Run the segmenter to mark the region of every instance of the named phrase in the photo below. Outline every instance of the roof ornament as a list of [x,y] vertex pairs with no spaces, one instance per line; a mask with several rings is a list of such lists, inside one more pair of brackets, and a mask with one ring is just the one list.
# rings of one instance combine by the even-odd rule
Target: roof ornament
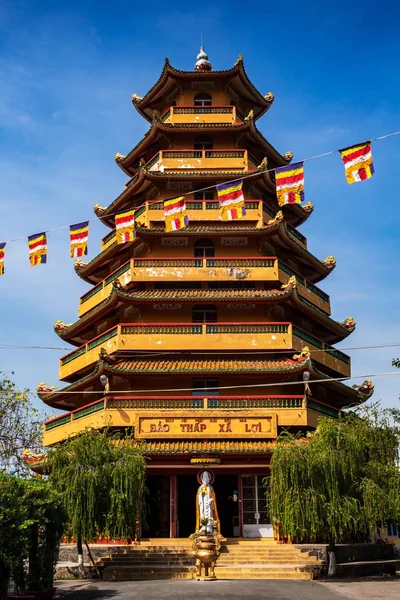
[[314,206],[312,202],[308,202],[302,206],[303,210],[309,213],[310,213],[314,210]]
[[114,159],[117,162],[119,162],[126,158],[126,156],[118,152],[118,153],[115,154]]
[[236,61],[234,66],[236,67],[238,64],[243,62],[243,55],[241,54],[239,54],[237,61]]
[[75,271],[78,271],[86,266],[87,266],[88,263],[83,260],[79,258],[75,261],[74,266]]
[[273,102],[275,97],[273,93],[272,92],[268,92],[268,93],[264,95],[264,99],[269,102]]
[[100,204],[96,203],[93,208],[94,212],[97,216],[101,215],[107,210],[106,207],[101,206]]
[[244,119],[245,122],[249,121],[250,119],[254,119],[254,111],[252,110],[250,110],[248,114]]
[[336,265],[336,261],[334,257],[333,256],[329,256],[322,261],[322,262],[325,266],[325,267],[329,269],[333,269]]
[[284,218],[283,213],[280,209],[276,214],[274,218],[270,219],[267,224],[269,226],[274,226],[278,224],[283,221]]
[[373,394],[374,390],[374,385],[370,379],[364,381],[361,385],[354,384],[352,387],[353,389],[357,390],[361,400],[365,401],[366,400]]
[[53,393],[57,388],[57,386],[50,386],[47,384],[43,382],[39,382],[37,386],[36,391],[39,396],[42,395]]
[[305,361],[309,359],[311,355],[310,351],[308,346],[304,346],[300,354],[297,354],[293,356],[293,359],[299,361]]
[[297,281],[296,276],[291,276],[287,283],[286,284],[282,284],[281,289],[281,290],[285,290],[288,291],[297,287]]
[[123,290],[123,286],[121,282],[118,278],[116,278],[112,281],[112,285],[113,289],[119,290]]
[[197,56],[197,61],[195,65],[195,71],[202,72],[208,72],[212,70],[212,66],[208,59],[208,55],[205,53],[203,45],[202,44],[200,48],[200,52]]
[[264,157],[260,164],[257,166],[256,170],[258,171],[262,170],[266,170],[268,167],[268,157]]
[[53,325],[54,331],[58,334],[62,334],[73,324],[71,323],[68,324],[61,320],[56,320],[54,326]]
[[293,154],[290,150],[282,155],[284,159],[288,162],[290,162],[293,158]]
[[355,327],[356,327],[356,323],[353,317],[347,317],[343,322],[339,322],[340,325],[346,329],[351,332],[354,331]]
[[143,98],[137,94],[133,94],[131,98],[133,104],[136,104],[140,102]]

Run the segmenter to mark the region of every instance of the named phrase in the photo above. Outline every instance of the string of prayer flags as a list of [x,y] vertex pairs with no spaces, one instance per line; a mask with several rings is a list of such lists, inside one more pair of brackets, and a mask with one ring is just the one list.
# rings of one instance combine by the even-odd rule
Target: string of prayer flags
[[164,201],[164,207],[165,227],[167,232],[179,230],[185,227],[189,224],[189,220],[187,215],[185,198],[185,196],[178,197]]
[[136,237],[135,226],[135,210],[130,210],[116,215],[115,220],[117,243],[119,244],[134,241]]
[[4,265],[5,249],[6,243],[0,243],[0,276],[4,274]]
[[30,266],[33,267],[47,262],[47,241],[46,232],[35,234],[28,237],[29,256]]
[[278,205],[281,206],[288,204],[294,204],[304,202],[304,162],[299,162],[291,165],[275,168],[276,184],[276,189],[278,201]]
[[222,221],[230,221],[243,218],[246,214],[245,204],[242,187],[243,187],[243,180],[242,179],[227,183],[221,184],[216,186],[221,214]]
[[81,257],[88,254],[88,243],[89,221],[84,222],[73,225],[70,226],[70,258],[76,258]]
[[358,145],[346,148],[339,151],[345,168],[345,174],[347,182],[350,184],[368,179],[372,177],[375,171],[372,159],[371,142],[367,141]]

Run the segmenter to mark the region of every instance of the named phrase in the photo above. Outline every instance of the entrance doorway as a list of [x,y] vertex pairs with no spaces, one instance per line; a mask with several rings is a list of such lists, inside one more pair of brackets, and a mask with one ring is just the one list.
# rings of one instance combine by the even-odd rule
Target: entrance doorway
[[[239,537],[239,517],[238,502],[233,501],[238,494],[238,475],[221,475],[217,474],[213,485],[216,496],[218,513],[221,525],[221,533],[226,537]],[[177,518],[176,537],[187,537],[195,531],[196,519],[196,496],[199,485],[197,481],[196,473],[192,475],[181,475],[177,476]]]
[[169,509],[170,501],[170,477],[162,475],[147,475],[146,482],[147,493],[144,498],[144,508],[142,536],[151,538],[155,537],[162,538],[169,538],[170,534],[170,513]]
[[273,537],[273,529],[267,509],[266,504],[265,492],[266,492],[263,482],[266,477],[263,475],[243,475],[241,479],[242,487],[242,505],[243,533],[244,537]]

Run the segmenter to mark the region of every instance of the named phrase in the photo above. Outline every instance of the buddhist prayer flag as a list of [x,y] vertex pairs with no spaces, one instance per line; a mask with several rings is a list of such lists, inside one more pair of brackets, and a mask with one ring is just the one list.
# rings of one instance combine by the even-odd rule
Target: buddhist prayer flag
[[0,276],[4,274],[4,263],[5,249],[6,243],[0,243]]
[[133,241],[136,237],[135,226],[135,210],[132,210],[116,215],[115,220],[116,231],[117,243],[120,244]]
[[70,257],[73,258],[81,257],[87,255],[88,249],[88,237],[89,221],[84,222],[73,225],[70,226]]
[[186,205],[184,196],[175,198],[164,201],[164,207],[165,227],[167,232],[175,231],[183,228],[188,225],[189,221],[186,211]]
[[372,161],[371,142],[367,140],[367,142],[340,150],[341,157],[344,164],[347,182],[350,184],[368,179],[372,177],[375,171],[374,166]]
[[28,238],[29,254],[30,266],[33,267],[39,264],[45,264],[47,261],[47,243],[46,232],[30,235]]
[[276,188],[278,203],[279,206],[290,204],[300,203],[304,201],[304,171],[303,162],[299,162],[288,166],[280,167],[275,169],[276,181]]
[[243,218],[246,214],[244,199],[242,188],[243,184],[243,180],[237,180],[232,182],[218,185],[216,186],[221,214],[222,221],[229,221]]

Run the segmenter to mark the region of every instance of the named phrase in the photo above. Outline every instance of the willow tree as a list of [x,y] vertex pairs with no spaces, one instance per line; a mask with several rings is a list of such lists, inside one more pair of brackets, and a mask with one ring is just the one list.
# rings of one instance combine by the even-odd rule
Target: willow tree
[[273,522],[282,536],[287,536],[300,541],[327,541],[332,538],[338,540],[364,532],[377,521],[385,522],[389,519],[400,520],[400,477],[398,465],[400,434],[395,412],[388,410],[380,410],[377,404],[359,408],[350,414],[343,414],[336,419],[328,417],[321,418],[316,430],[305,437],[294,436],[289,434],[281,435],[271,457],[271,472],[268,481],[267,501]]
[[137,532],[137,520],[143,497],[146,466],[141,447],[129,436],[112,435],[106,430],[102,432],[91,430],[51,450],[48,457],[51,482],[62,495],[69,520],[69,530],[78,547],[79,564],[83,564],[83,555],[82,542],[89,543],[100,537],[113,539],[134,538]]

